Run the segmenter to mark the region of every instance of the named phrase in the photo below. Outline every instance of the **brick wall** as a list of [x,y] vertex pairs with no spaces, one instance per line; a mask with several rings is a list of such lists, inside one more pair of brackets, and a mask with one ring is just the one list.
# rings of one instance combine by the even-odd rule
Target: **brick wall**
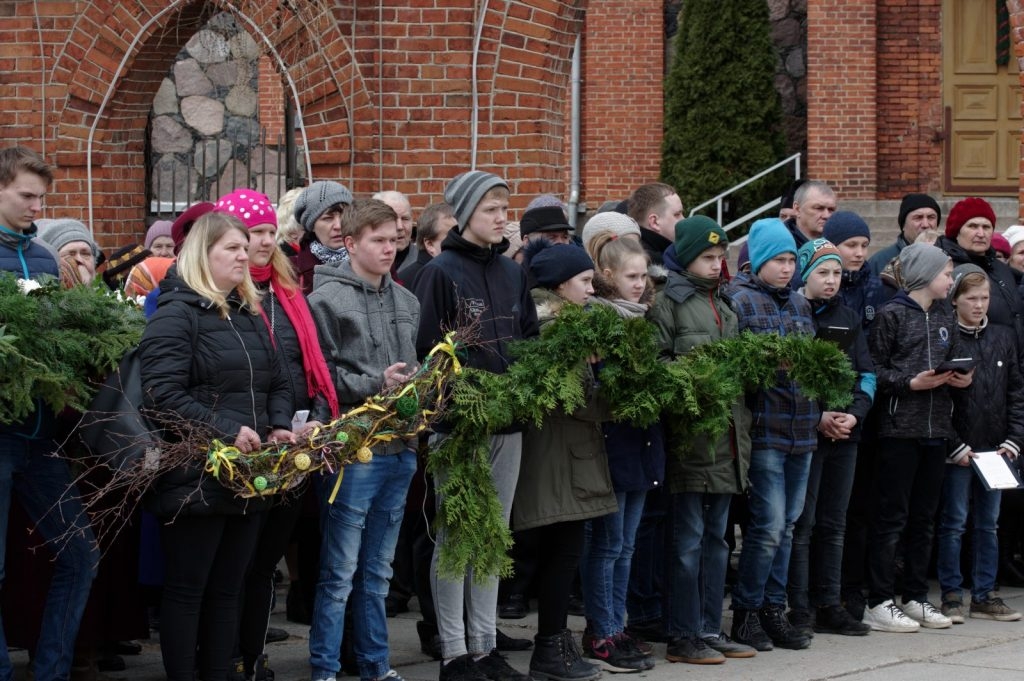
[[[92,221],[102,246],[113,246],[137,239],[144,228],[146,125],[154,95],[180,49],[213,13],[231,6],[259,44],[274,46],[284,63],[297,91],[314,177],[346,181],[358,195],[389,186],[405,191],[419,207],[440,198],[445,182],[470,164],[472,52],[479,6],[487,5],[477,67],[479,112],[476,166],[506,174],[514,191],[513,207],[519,208],[539,192],[564,194],[568,161],[566,109],[573,38],[582,27],[587,4],[571,0],[383,0],[377,4],[313,0],[279,3],[250,0],[196,3],[170,8],[165,1],[68,0],[39,3],[0,2],[0,29],[6,40],[0,54],[0,89],[8,114],[0,124],[5,142],[29,144],[58,166],[57,179],[47,200],[46,216],[88,217],[87,187],[92,186]],[[608,4],[629,18],[621,56],[629,58],[636,44],[660,45],[660,3],[598,0],[591,7]],[[650,69],[632,69],[629,62],[648,58],[645,52],[636,59],[618,59],[620,81],[645,79],[649,93],[659,98],[644,121],[619,118],[606,122],[609,130],[631,125],[660,131],[660,60]],[[657,135],[642,133],[635,162],[621,164],[613,189],[589,186],[601,195],[616,194],[657,172]],[[86,160],[92,161],[90,185]],[[267,69],[263,82],[274,81]]]
[[808,137],[807,173],[809,177],[829,182],[835,187],[841,199],[874,199],[878,181],[877,166],[876,69],[876,0],[821,0],[807,4],[808,39],[808,77],[807,81]]
[[908,192],[936,193],[941,191],[942,151],[942,85],[941,0],[919,0],[913,3],[884,2],[878,3],[878,90],[877,101],[878,123],[878,199],[899,199]]
[[592,211],[606,200],[622,200],[641,184],[658,179],[660,164],[664,106],[662,82],[664,74],[664,21],[662,0],[606,0],[602,2],[591,2],[587,12],[584,39],[583,98],[584,102],[582,172],[583,195]]

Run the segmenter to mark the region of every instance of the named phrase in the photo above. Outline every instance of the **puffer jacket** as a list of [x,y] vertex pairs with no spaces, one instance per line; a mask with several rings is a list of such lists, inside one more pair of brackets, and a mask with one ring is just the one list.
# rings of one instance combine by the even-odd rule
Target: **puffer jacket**
[[[617,511],[617,503],[611,480],[600,422],[610,420],[610,410],[598,391],[593,369],[584,372],[586,403],[570,415],[559,409],[554,410],[544,419],[541,429],[531,424],[524,432],[520,472],[512,509],[512,527],[516,531],[605,515]],[[533,289],[533,294],[543,324],[552,321],[562,307],[562,300],[546,289]]]
[[[44,279],[48,277],[59,277],[59,266],[51,251],[34,239],[39,229],[33,224],[26,232],[16,232],[0,225],[0,271],[13,272],[18,279]],[[18,423],[0,425],[0,436],[11,436],[29,439],[45,439],[54,437],[56,414],[40,399],[36,399],[36,411]]]
[[357,406],[384,387],[384,370],[391,365],[402,361],[412,368],[417,360],[415,342],[419,318],[419,304],[414,295],[394,282],[389,275],[384,275],[380,287],[376,288],[355,273],[349,260],[316,267],[314,289],[308,298],[326,360],[334,381],[340,405],[346,407]]
[[[273,428],[291,429],[292,397],[287,374],[272,343],[263,319],[241,308],[241,301],[233,294],[229,298],[231,313],[227,319],[221,318],[219,311],[172,272],[161,283],[157,311],[148,322],[139,346],[145,404],[156,421],[169,426],[181,420],[192,422],[208,436],[230,444],[243,426],[248,426],[264,439]],[[206,452],[197,452],[195,463],[166,472],[156,481],[147,499],[147,506],[157,515],[166,519],[179,514],[238,514],[267,508],[265,500],[241,500],[203,470]],[[168,440],[176,439],[173,428],[168,428]]]
[[[776,384],[770,388],[747,394],[747,403],[752,413],[751,445],[754,450],[771,449],[793,454],[799,454],[815,451],[817,444],[817,425],[820,419],[820,410],[816,402],[805,397],[798,386],[782,368],[778,370]],[[767,285],[754,275],[742,278],[737,277],[729,292],[729,298],[738,317],[738,331],[748,330],[754,333],[799,334],[814,334],[814,326],[809,303],[801,294],[788,288],[781,289]]]
[[288,376],[292,397],[293,410],[303,410],[312,408],[313,400],[309,394],[298,336],[293,325],[281,305],[278,296],[268,285],[261,288],[264,294],[262,304],[275,342],[275,346]]
[[[732,408],[732,425],[727,433],[713,443],[704,435],[684,439],[671,422],[666,424],[668,439],[667,474],[671,493],[697,492],[702,493],[729,494],[742,492],[747,486],[751,446],[750,435],[751,413],[741,399]],[[720,284],[678,271],[677,266],[669,271],[664,289],[657,296],[647,317],[656,325],[662,357],[667,361],[686,354],[699,345],[737,335],[738,317],[722,296]]]
[[971,385],[964,389],[952,390],[953,408],[953,426],[963,445],[950,449],[950,463],[957,463],[965,456],[968,448],[977,451],[989,451],[1004,447],[1017,455],[1024,446],[1024,379],[1018,357],[1018,343],[1012,332],[1005,327],[987,324],[987,320],[981,327],[973,328],[957,325],[960,342],[960,356],[971,357],[981,361],[975,367]]
[[949,255],[955,266],[963,264],[974,264],[984,270],[989,279],[991,286],[988,314],[989,323],[1009,327],[1020,338],[1024,338],[1024,305],[1013,270],[995,256],[995,250],[990,247],[984,255],[978,255],[968,252],[955,241],[945,237],[940,237],[935,244]]
[[857,424],[851,433],[849,441],[860,442],[863,425],[873,402],[877,387],[877,379],[874,372],[874,364],[869,351],[866,334],[861,326],[862,317],[841,302],[838,295],[826,300],[809,300],[812,310],[816,329],[831,327],[851,329],[857,333],[848,347],[840,347],[850,360],[851,366],[858,375],[853,392],[853,402],[840,411],[856,416]]
[[942,386],[930,390],[916,391],[910,390],[910,381],[921,372],[935,368],[944,360],[959,356],[955,317],[945,301],[935,301],[926,313],[905,291],[901,291],[878,314],[869,335],[869,348],[875,367],[878,394],[876,398],[879,436],[909,439],[955,439],[951,416],[953,406],[949,387]]

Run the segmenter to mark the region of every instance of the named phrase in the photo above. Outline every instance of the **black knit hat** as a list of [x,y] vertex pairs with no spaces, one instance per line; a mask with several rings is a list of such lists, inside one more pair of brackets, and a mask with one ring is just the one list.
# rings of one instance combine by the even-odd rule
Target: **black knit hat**
[[942,212],[940,207],[936,200],[927,194],[912,193],[904,196],[901,202],[898,217],[898,223],[902,232],[906,218],[911,212],[921,208],[930,208],[936,211],[938,218],[937,222],[941,223],[942,216]]

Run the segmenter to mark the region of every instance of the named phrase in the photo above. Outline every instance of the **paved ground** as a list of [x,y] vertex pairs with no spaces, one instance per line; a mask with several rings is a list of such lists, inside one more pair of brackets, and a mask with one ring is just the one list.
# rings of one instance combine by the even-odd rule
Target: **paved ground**
[[[772,651],[747,660],[730,660],[719,666],[673,665],[664,660],[664,645],[656,646],[657,665],[653,670],[633,677],[651,681],[668,681],[678,679],[772,681],[778,679],[794,680],[843,679],[847,681],[1019,681],[1024,675],[1024,622],[1004,623],[968,619],[966,624],[940,631],[923,630],[914,634],[886,634],[874,632],[863,639],[817,634],[811,647],[802,651]],[[421,655],[415,629],[417,615],[414,611],[389,620],[393,665],[407,681],[437,681],[438,664]],[[291,639],[267,647],[278,681],[300,681],[308,679],[308,628],[285,621],[282,608],[272,616],[272,625],[290,631]],[[146,642],[141,656],[127,658],[128,668],[125,672],[108,674],[109,678],[156,681],[164,678],[156,639]],[[532,614],[522,621],[499,620],[499,627],[512,636],[532,637],[537,618]],[[1003,598],[1017,610],[1024,609],[1024,589],[1003,589]],[[510,662],[520,670],[527,670],[530,652],[509,654]],[[27,656],[22,652],[14,654],[18,679],[25,679]],[[578,632],[583,629],[583,618],[571,617],[569,626]],[[278,602],[285,602],[283,591]]]

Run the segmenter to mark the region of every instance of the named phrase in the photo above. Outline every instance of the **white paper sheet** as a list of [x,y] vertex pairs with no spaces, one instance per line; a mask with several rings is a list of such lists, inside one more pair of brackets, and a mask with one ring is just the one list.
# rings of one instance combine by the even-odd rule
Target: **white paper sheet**
[[975,452],[976,457],[971,460],[972,465],[981,477],[987,488],[992,489],[1013,489],[1019,487],[1020,483],[1011,470],[1007,460],[996,451],[987,451],[983,452]]

